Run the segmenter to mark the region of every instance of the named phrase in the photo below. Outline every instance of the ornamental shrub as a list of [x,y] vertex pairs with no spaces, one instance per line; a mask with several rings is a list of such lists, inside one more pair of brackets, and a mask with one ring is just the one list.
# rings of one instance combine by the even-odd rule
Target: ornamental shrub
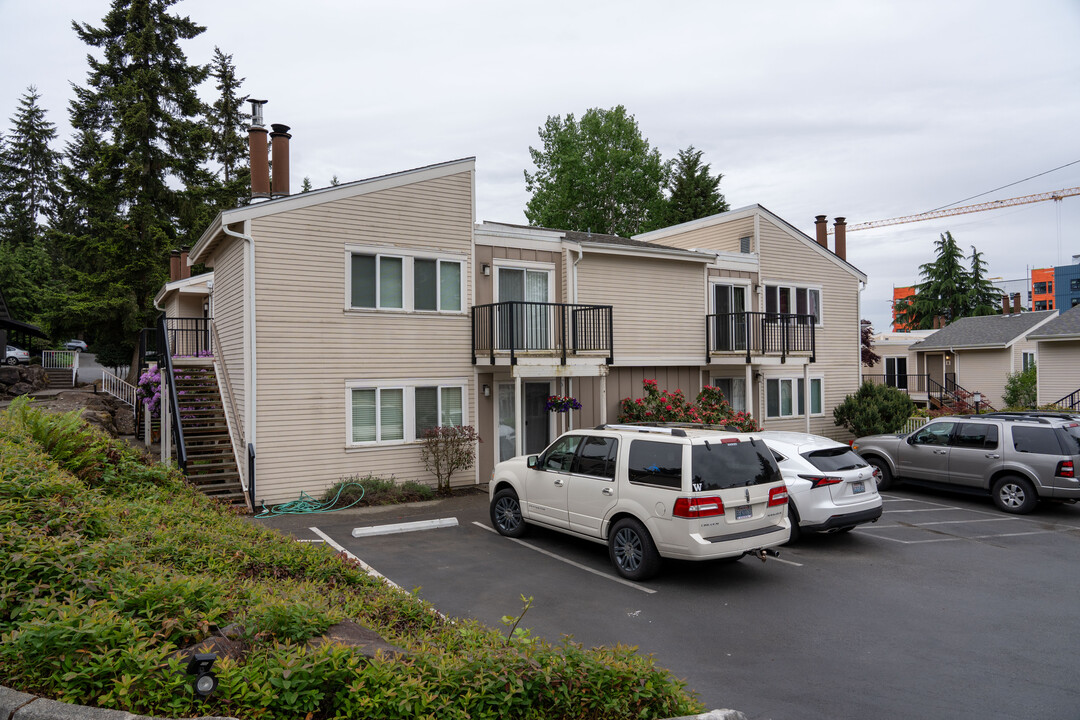
[[637,399],[627,398],[621,399],[618,422],[674,422],[732,426],[743,433],[761,430],[750,413],[733,411],[720,389],[706,384],[692,403],[688,403],[682,391],[659,390],[655,380],[645,379],[643,385],[645,396]]
[[893,387],[867,381],[852,395],[848,395],[843,402],[834,408],[834,420],[836,424],[845,428],[857,437],[879,434],[898,432],[915,411],[915,405],[906,393]]
[[1011,373],[1007,376],[1003,398],[1006,407],[1010,409],[1030,410],[1037,405],[1037,371],[1035,363],[1031,363],[1027,369]]

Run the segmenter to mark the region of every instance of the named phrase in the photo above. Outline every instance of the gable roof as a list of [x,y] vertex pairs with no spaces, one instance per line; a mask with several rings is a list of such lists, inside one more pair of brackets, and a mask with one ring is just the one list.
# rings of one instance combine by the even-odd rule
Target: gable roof
[[203,233],[189,253],[189,265],[200,263],[222,233],[222,226],[365,194],[468,171],[475,170],[475,157],[468,157],[359,180],[325,188],[260,202],[220,212]]
[[755,204],[653,231],[636,235],[635,240],[652,240],[725,223],[745,217],[761,214],[767,216],[782,230],[811,249],[834,263],[850,274],[863,282],[867,281],[867,276],[856,267],[792,225],[781,217],[759,204]]
[[910,349],[920,351],[944,349],[1003,349],[1026,337],[1032,330],[1050,321],[1056,314],[1056,310],[961,318],[923,340],[910,346]]
[[1050,322],[1040,328],[1035,332],[1030,334],[1028,338],[1034,340],[1063,340],[1080,339],[1080,305],[1077,305],[1059,315]]

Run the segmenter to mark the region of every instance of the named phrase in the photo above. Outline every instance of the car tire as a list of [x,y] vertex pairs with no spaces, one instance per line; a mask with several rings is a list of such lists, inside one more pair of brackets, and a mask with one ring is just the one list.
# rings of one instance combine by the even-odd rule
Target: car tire
[[1033,486],[1027,479],[1017,476],[1006,476],[998,479],[993,485],[992,492],[993,500],[999,509],[1012,514],[1026,514],[1032,512],[1038,503],[1038,496]]
[[788,509],[788,516],[791,527],[789,540],[784,544],[788,544],[796,542],[800,539],[802,532],[799,523],[799,516],[794,504],[789,502]]
[[518,497],[512,489],[504,489],[497,492],[492,500],[489,510],[491,522],[499,534],[507,537],[516,538],[522,537],[526,531],[526,525],[523,518]]
[[651,537],[645,527],[635,518],[622,518],[613,526],[609,536],[609,555],[612,563],[619,575],[627,579],[636,581],[645,580],[655,575],[659,571],[660,558]]
[[889,489],[895,483],[887,463],[882,459],[876,457],[866,458],[866,463],[878,471],[877,488],[880,491]]
[[13,366],[18,364],[18,359],[14,356],[9,356],[4,360],[7,365]]

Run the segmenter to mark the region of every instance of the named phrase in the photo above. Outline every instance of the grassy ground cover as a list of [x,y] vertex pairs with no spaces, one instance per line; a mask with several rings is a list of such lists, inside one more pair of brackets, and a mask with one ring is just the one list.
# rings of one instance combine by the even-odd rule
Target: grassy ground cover
[[[171,717],[199,715],[318,720],[322,718],[596,718],[667,717],[700,711],[700,705],[677,680],[629,647],[585,648],[568,640],[551,644],[519,631],[510,636],[470,621],[446,621],[416,597],[395,591],[322,547],[303,544],[246,523],[190,488],[173,468],[145,462],[137,451],[85,426],[75,414],[48,414],[19,400],[0,419],[0,684],[64,701]],[[233,623],[242,626],[243,657],[217,661],[218,689],[204,704],[195,701],[179,652]],[[358,650],[335,644],[310,645],[306,642],[345,618],[366,625],[409,654],[403,658],[365,658]]]

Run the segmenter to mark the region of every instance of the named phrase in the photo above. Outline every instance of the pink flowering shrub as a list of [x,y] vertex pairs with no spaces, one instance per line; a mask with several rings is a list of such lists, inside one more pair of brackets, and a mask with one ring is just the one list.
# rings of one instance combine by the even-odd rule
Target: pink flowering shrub
[[689,403],[681,390],[671,391],[666,390],[660,391],[655,380],[645,379],[643,385],[645,396],[637,399],[627,398],[621,400],[618,422],[675,422],[717,425],[731,425],[744,432],[757,431],[761,429],[749,413],[733,411],[718,387],[706,385],[698,395],[693,403]]

